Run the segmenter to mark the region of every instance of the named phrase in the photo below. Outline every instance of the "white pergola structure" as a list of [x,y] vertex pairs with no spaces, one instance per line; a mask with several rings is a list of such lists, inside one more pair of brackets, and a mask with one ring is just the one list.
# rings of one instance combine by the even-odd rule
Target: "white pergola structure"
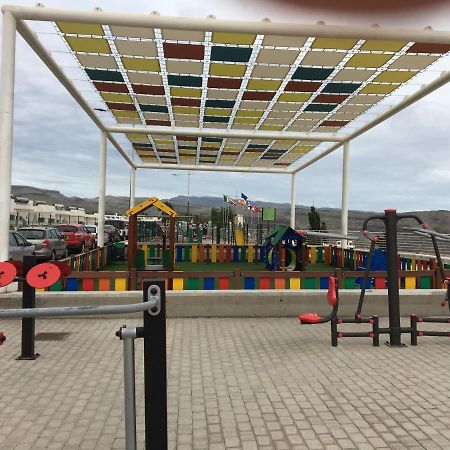
[[[291,227],[295,226],[296,173],[343,146],[342,195],[342,232],[347,233],[349,154],[349,142],[450,81],[449,70],[380,112],[384,100],[422,74],[450,51],[450,31],[398,29],[379,27],[359,27],[274,23],[268,19],[252,22],[221,20],[210,17],[203,19],[163,17],[158,14],[109,13],[98,10],[88,12],[46,8],[39,4],[35,7],[3,6],[3,23],[0,110],[0,260],[7,260],[13,124],[16,31],[20,34],[100,129],[99,204],[99,243],[102,244],[105,206],[106,152],[108,140],[119,152],[131,167],[131,197],[134,204],[135,174],[137,169],[161,169],[285,174],[291,177]],[[37,21],[52,22],[65,47],[102,106],[95,109],[66,74],[29,25]],[[116,134],[125,134],[131,149],[131,157],[116,138]],[[373,111],[378,113],[365,123],[360,121]]]

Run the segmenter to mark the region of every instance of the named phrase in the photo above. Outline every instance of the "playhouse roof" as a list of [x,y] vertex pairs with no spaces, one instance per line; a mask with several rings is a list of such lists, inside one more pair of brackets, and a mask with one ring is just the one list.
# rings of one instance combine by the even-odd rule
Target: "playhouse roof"
[[264,238],[266,240],[272,237],[272,244],[276,244],[280,243],[283,239],[295,239],[302,240],[303,238],[301,235],[297,234],[295,230],[288,226],[281,225],[274,228],[265,235]]

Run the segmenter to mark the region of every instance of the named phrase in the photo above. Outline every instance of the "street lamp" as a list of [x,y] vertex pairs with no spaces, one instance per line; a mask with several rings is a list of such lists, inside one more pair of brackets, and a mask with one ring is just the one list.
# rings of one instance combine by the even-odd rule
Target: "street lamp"
[[[190,175],[190,170],[188,170],[187,177],[188,182],[187,183],[187,215],[189,218],[190,212],[190,179],[191,173]],[[173,173],[172,176],[181,176],[181,174],[179,174]]]

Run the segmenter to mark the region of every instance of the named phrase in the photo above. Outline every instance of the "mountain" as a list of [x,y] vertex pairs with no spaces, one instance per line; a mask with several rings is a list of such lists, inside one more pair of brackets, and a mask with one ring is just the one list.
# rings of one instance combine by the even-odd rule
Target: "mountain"
[[[12,194],[16,197],[25,197],[31,200],[37,200],[44,201],[49,204],[57,203],[65,205],[85,208],[86,212],[92,213],[97,211],[98,197],[90,198],[68,197],[57,191],[28,186],[12,185]],[[218,208],[227,206],[222,197],[201,197],[191,196],[189,200],[190,215],[197,215],[203,218],[209,218],[212,207]],[[436,211],[412,211],[411,214],[416,214],[437,231],[450,234],[450,211],[444,210]],[[340,230],[340,216],[341,212],[339,208],[324,208],[316,207],[321,217],[321,220],[325,222],[328,230]],[[116,213],[123,214],[129,207],[129,199],[125,196],[106,196],[106,214],[112,214]],[[254,200],[256,205],[264,207],[277,207],[277,223],[289,223],[290,207],[289,203],[277,203]],[[367,211],[349,210],[349,230],[361,230],[364,219],[378,213]],[[309,228],[307,214],[310,210],[310,206],[296,205],[296,228],[303,229]],[[185,215],[187,211],[187,196],[177,196],[166,200],[168,200],[179,215]],[[371,229],[381,229],[381,222],[371,224]],[[138,197],[135,202],[140,203],[146,199]],[[415,225],[414,221],[403,225]]]

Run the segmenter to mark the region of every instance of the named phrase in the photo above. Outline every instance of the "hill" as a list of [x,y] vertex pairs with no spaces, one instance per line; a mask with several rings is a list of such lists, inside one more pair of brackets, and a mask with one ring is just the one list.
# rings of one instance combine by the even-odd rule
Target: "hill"
[[[97,212],[98,197],[89,198],[73,197],[68,197],[58,191],[28,186],[12,185],[12,192],[13,196],[25,197],[31,200],[45,201],[49,204],[58,203],[63,204],[67,207],[72,206],[85,208],[88,213]],[[210,216],[211,208],[217,208],[227,206],[221,197],[198,197],[194,196],[190,199],[190,214],[199,216],[206,219]],[[436,211],[412,211],[411,213],[419,215],[423,220],[431,225],[438,232],[450,233],[450,211],[444,210]],[[341,212],[339,208],[324,208],[316,207],[320,214],[321,218],[326,224],[328,230],[340,230],[340,216]],[[129,199],[125,196],[106,196],[106,214],[112,214],[116,213],[123,214],[129,207]],[[277,222],[284,223],[289,223],[290,207],[289,203],[275,203],[255,200],[255,204],[264,207],[277,207]],[[349,210],[349,230],[360,230],[365,218],[377,212]],[[296,228],[304,229],[309,227],[307,215],[311,206],[296,205]],[[168,200],[180,215],[185,215],[187,211],[187,196],[177,196],[166,200]],[[136,201],[141,203],[145,198],[137,197]]]

